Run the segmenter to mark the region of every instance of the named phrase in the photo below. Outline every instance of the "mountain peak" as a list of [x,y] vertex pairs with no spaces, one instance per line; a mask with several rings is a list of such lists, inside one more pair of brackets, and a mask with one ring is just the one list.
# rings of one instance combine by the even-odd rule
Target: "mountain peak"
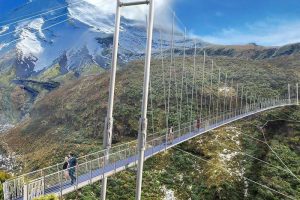
[[[16,51],[16,61],[15,67],[19,73],[21,78],[27,78],[27,77],[57,65],[60,65],[61,71],[66,72],[65,69],[78,72],[82,70],[82,64],[86,66],[90,65],[108,69],[110,63],[112,43],[113,43],[112,36],[114,32],[114,13],[108,12],[109,8],[101,7],[103,0],[96,3],[89,0],[83,0],[79,2],[72,2],[68,0],[54,0],[43,2],[36,0],[31,1],[26,1],[23,5],[16,8],[5,19],[8,23],[0,29],[4,37],[0,37],[0,59],[5,56],[8,52]],[[139,59],[143,57],[146,44],[146,24],[144,21],[136,20],[122,16],[121,20],[120,35],[119,64],[125,63],[129,61]],[[155,29],[153,36],[153,53],[159,52],[160,44],[160,35],[159,30]],[[16,19],[21,19],[21,16],[28,16],[28,13],[40,13],[32,17],[16,22]],[[183,44],[181,36],[175,36],[175,40],[176,46],[182,46]],[[169,44],[169,33],[161,34],[165,44]],[[46,8],[54,8],[51,12]],[[44,10],[48,10],[42,15],[40,15]],[[60,58],[64,58],[62,63]]]

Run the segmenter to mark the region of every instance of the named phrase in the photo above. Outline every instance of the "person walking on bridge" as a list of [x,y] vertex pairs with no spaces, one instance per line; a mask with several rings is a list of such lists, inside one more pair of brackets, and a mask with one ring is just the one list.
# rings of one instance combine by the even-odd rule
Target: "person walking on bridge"
[[167,138],[169,138],[168,141],[169,144],[172,144],[174,139],[174,129],[172,125],[169,130],[169,134],[168,132],[169,137]]
[[74,154],[72,153],[70,153],[69,156],[69,175],[71,179],[71,184],[73,185],[76,181],[76,176],[75,174],[77,169],[78,163],[77,165],[77,160]]
[[68,180],[70,176],[69,175],[69,169],[68,171],[69,165],[69,158],[67,155],[65,158],[65,161],[63,165],[64,175],[65,179]]
[[199,130],[201,126],[201,121],[199,117],[196,122],[196,126],[197,130]]

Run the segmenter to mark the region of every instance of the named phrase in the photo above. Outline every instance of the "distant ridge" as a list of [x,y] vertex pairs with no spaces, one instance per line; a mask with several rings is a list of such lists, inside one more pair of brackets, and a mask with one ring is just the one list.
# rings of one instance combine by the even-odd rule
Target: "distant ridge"
[[300,53],[300,43],[290,44],[279,47],[268,47],[260,46],[254,43],[249,43],[251,44],[243,45],[210,45],[207,47],[203,48],[202,52],[203,51],[205,50],[208,56],[220,56],[233,57],[249,59],[268,59],[280,57],[284,56],[288,56],[295,55]]

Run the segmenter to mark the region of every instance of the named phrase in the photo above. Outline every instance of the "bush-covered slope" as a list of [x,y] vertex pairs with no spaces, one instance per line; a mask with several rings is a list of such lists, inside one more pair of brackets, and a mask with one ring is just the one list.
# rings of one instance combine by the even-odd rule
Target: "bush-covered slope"
[[[84,76],[77,80],[68,81],[58,88],[51,92],[42,96],[36,100],[28,116],[24,121],[0,138],[18,154],[22,156],[25,172],[60,161],[71,150],[80,155],[102,149],[102,136],[104,119],[106,114],[109,78],[108,72],[100,75]],[[236,126],[221,129],[184,144],[180,148],[199,156],[211,160],[213,164],[208,164],[189,156],[182,152],[175,149],[150,159],[146,166],[144,190],[146,199],[158,199],[164,196],[163,186],[174,191],[178,199],[198,198],[209,199],[240,199],[245,192],[244,181],[240,176],[233,176],[221,170],[217,166],[223,166],[230,169],[268,183],[264,178],[265,174],[263,167],[260,168],[262,175],[257,176],[252,163],[244,164],[239,154],[227,160],[227,156],[230,152],[224,152],[224,147],[218,142],[221,137],[225,144],[239,151],[263,151],[254,143],[244,142],[237,133]],[[299,78],[298,70],[295,57],[286,57],[279,60],[260,61],[214,57],[216,65],[213,78],[214,100],[217,96],[218,69],[220,66],[222,73],[222,84],[224,84],[225,73],[228,73],[228,80],[233,79],[235,85],[227,85],[233,89],[237,83],[245,83],[245,91],[252,91],[264,97],[287,92],[287,82],[296,83]],[[113,143],[123,142],[134,139],[137,135],[142,93],[143,65],[142,61],[131,62],[127,68],[118,71],[117,77],[114,119],[115,117]],[[155,131],[165,128],[163,71],[159,60],[153,62],[152,69],[152,94]],[[110,183],[110,199],[132,199],[134,191],[134,171],[129,170],[112,177]],[[170,124],[177,124],[175,83],[174,78],[176,73],[177,83],[180,89],[182,71],[181,66],[182,60],[176,58],[176,67],[172,69],[171,94],[171,107]],[[199,99],[200,92],[202,63],[202,58],[198,56],[197,60],[196,94]],[[186,85],[192,85],[193,58],[188,58],[186,64]],[[85,197],[79,195],[78,199],[92,199],[98,195],[89,189],[96,186],[89,186],[81,191]],[[210,58],[208,58],[206,65],[205,84],[210,85]],[[190,106],[183,106],[183,121],[190,121]],[[204,106],[208,104],[210,89],[207,85],[204,89]],[[165,78],[168,83],[170,61],[165,59]],[[259,193],[254,192],[257,188],[248,187],[249,194],[259,197]],[[259,133],[251,126],[245,126],[241,130],[254,130],[250,134]],[[295,184],[290,187],[294,190],[290,194],[297,194],[299,185]],[[230,141],[225,138],[234,135],[236,141]],[[267,159],[268,151],[264,152],[261,158]],[[191,87],[187,91],[189,100],[191,96]],[[152,123],[149,119],[149,131],[152,131]],[[277,64],[280,62],[293,64],[285,65]],[[192,106],[196,108],[196,99]],[[292,140],[297,143],[297,136]],[[224,98],[221,93],[220,98]],[[208,112],[204,108],[203,112]],[[285,145],[290,145],[288,141]]]
[[[272,121],[265,130],[267,142],[270,146],[289,168],[294,173],[299,177],[300,155],[299,143],[300,131],[300,123],[298,122],[300,115],[300,109],[290,108],[279,109],[251,117],[211,132],[207,133],[170,150],[151,158],[146,161],[145,166],[143,185],[143,199],[149,200],[160,199],[165,199],[167,193],[179,200],[184,200],[188,199],[197,200],[234,199],[238,200],[245,199],[268,199],[272,200],[287,199],[285,196],[272,192],[264,187],[265,186],[272,188],[295,199],[300,198],[299,188],[300,184],[295,177],[291,175],[272,151],[263,143],[254,139],[264,140],[260,127],[267,121]],[[135,170],[131,169],[112,176],[109,180],[108,199],[116,200],[119,199],[129,200],[134,199],[135,185]],[[65,199],[84,199],[95,200],[99,198],[100,192],[100,184],[94,184],[72,194],[66,196]],[[248,178],[264,186],[257,185],[245,178]],[[274,121],[280,120],[280,128],[278,128],[279,124]],[[203,161],[204,158],[208,162]]]

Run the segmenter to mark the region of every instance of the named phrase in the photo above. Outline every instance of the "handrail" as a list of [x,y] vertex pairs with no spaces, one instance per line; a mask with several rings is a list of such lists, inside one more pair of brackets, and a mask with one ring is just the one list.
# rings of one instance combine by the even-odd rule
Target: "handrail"
[[[55,163],[57,164],[53,165],[40,169],[30,172],[14,177],[11,178],[6,181],[12,180],[23,177],[23,176],[27,176],[32,174],[35,173],[41,172],[41,171],[49,169],[53,167],[57,167],[57,165],[61,165],[65,162],[61,162],[59,163]],[[118,147],[129,145],[137,141],[135,140],[128,142],[117,145],[112,147],[111,149],[113,152],[113,149],[120,148]],[[90,156],[104,152],[104,150],[100,150],[100,151],[95,152],[82,156],[78,157],[78,159],[82,159],[86,157]]]
[[[41,172],[54,167],[55,167],[56,169],[57,165],[63,165],[64,162],[59,162],[61,163],[55,163],[57,164],[53,165],[40,169],[30,172],[14,177],[11,178],[6,181],[17,179],[20,178],[24,176],[28,176],[33,174],[36,173],[41,173]],[[113,150],[122,146],[124,146],[132,144],[138,141],[136,140],[132,140],[132,141],[120,144],[117,145],[112,147],[111,150],[113,153]],[[100,151],[95,152],[82,156],[78,157],[78,160],[90,156],[102,153],[104,152],[104,150],[100,150]],[[148,135],[148,137],[152,137],[150,136],[157,134],[162,135],[166,133],[167,131],[166,129],[161,130],[163,131],[159,131]],[[201,123],[202,123],[208,119],[208,116],[201,118]],[[181,127],[183,127],[183,125],[188,124],[193,122],[194,123],[197,121],[195,120],[191,122],[186,122],[182,124],[181,123]],[[224,115],[225,112],[219,112],[219,116]],[[284,99],[283,101],[288,101],[288,99]],[[175,126],[174,129],[178,128],[179,127]],[[261,102],[264,103],[268,103],[266,102]],[[214,116],[217,118],[219,117]],[[166,132],[164,132],[165,130]]]

